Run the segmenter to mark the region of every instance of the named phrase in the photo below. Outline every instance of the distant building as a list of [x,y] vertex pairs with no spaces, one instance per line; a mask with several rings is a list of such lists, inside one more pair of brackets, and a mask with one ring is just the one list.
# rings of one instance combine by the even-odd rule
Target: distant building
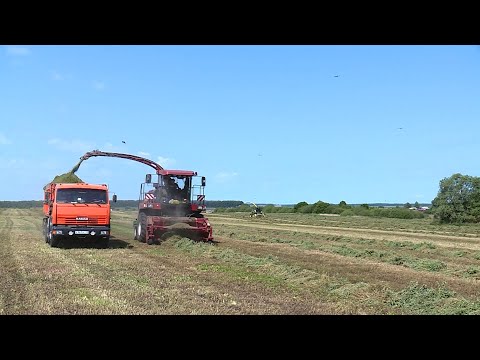
[[425,206],[421,206],[423,207],[410,207],[409,210],[424,211],[429,210],[429,207]]

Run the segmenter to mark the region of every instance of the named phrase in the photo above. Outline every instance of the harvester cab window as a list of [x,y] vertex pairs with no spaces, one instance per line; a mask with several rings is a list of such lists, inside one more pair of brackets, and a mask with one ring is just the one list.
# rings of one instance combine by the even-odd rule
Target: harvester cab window
[[170,200],[174,200],[183,201],[188,198],[188,179],[184,176],[180,176],[168,175],[162,177],[160,184],[156,191],[156,197],[160,199],[160,201],[169,202]]
[[180,188],[176,181],[177,180],[173,177],[167,177],[166,180],[166,188],[168,196],[172,199],[177,199],[179,194]]

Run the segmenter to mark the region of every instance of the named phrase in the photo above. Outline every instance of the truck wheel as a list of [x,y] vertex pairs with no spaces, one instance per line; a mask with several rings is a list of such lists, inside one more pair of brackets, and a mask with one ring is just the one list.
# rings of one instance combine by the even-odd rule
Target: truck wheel
[[44,238],[46,243],[49,243],[49,239],[48,235],[49,231],[49,219],[44,220],[43,229]]
[[58,247],[59,243],[59,238],[51,234],[51,231],[49,231],[50,242],[49,240],[49,242],[51,247]]
[[46,231],[47,240],[45,241],[52,247],[57,247],[58,245],[58,240],[52,233],[51,225],[51,221],[52,220],[48,219]]
[[137,236],[139,241],[145,243],[147,238],[147,233],[146,235],[147,229],[147,218],[146,214],[142,212],[142,213],[139,214],[139,219],[137,229]]

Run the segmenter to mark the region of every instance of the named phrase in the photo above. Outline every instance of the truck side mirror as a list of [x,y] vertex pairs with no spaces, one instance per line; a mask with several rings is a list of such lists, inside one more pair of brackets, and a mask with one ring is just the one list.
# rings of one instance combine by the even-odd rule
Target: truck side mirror
[[117,202],[117,196],[115,193],[112,198],[113,202]]
[[151,183],[151,174],[146,174],[145,182],[147,183]]
[[202,186],[205,186],[206,184],[206,178],[203,176],[201,180],[202,182]]

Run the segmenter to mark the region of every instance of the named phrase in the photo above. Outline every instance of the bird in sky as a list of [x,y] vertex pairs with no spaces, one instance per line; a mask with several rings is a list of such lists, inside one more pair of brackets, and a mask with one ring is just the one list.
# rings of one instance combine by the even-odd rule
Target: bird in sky
[[123,140],[122,143],[126,144],[125,140],[124,142]]
[[338,75],[334,75],[334,77],[338,78],[340,76]]
[[400,127],[396,129],[400,130],[404,130],[403,129],[402,127]]

